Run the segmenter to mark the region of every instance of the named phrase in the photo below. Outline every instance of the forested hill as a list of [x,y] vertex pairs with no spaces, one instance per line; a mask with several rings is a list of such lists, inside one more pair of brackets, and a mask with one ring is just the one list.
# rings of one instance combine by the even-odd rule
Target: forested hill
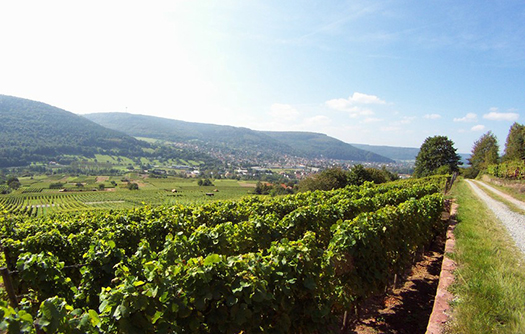
[[249,153],[253,154],[274,155],[273,153],[280,155],[293,154],[293,149],[261,133],[245,128],[229,126],[187,122],[150,116],[124,113],[96,113],[83,116],[105,127],[121,131],[131,136],[152,138],[174,142],[190,143],[200,147],[213,148],[219,148],[228,153],[241,154]]
[[73,113],[39,102],[0,94],[0,167],[20,166],[29,164],[36,161],[45,161],[64,154],[90,156],[96,153],[111,153],[127,156],[134,156],[142,154],[143,150],[148,144],[122,133],[108,129]]
[[385,146],[381,146],[361,144],[351,144],[354,146],[361,149],[376,153],[394,160],[399,161],[415,161],[416,157],[419,152],[419,148],[397,147]]
[[302,156],[310,158],[324,158],[340,160],[351,160],[355,161],[388,163],[394,161],[386,157],[366,150],[360,149],[334,138],[324,134],[307,132],[263,132],[267,135],[291,147]]
[[236,154],[251,154],[263,157],[268,156],[272,157],[290,155],[307,158],[323,158],[364,162],[392,162],[392,160],[376,154],[359,149],[336,139],[323,134],[300,132],[269,132],[257,131],[246,128],[188,122],[150,116],[121,113],[96,113],[83,116],[105,127],[117,130],[136,137],[147,137],[177,142],[192,143],[210,148],[218,148],[226,152]]

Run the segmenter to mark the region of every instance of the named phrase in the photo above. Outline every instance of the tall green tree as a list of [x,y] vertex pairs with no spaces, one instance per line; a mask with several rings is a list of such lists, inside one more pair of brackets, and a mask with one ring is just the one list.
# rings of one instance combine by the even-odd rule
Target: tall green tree
[[480,137],[474,144],[469,161],[469,163],[473,169],[472,173],[477,175],[481,170],[485,169],[488,165],[497,163],[499,158],[498,151],[499,153],[499,147],[496,136],[490,131]]
[[456,148],[454,148],[454,143],[447,136],[435,136],[426,138],[420,149],[420,150],[416,158],[414,176],[419,177],[423,177],[436,174],[455,172],[459,171],[459,167],[462,163],[460,162],[461,158],[456,152]]
[[369,182],[373,181],[372,175],[370,173],[363,165],[359,164],[355,165],[354,165],[348,174],[348,183],[354,185],[361,185],[365,182],[369,181]]
[[327,169],[319,173],[305,179],[300,182],[298,186],[300,191],[328,190],[330,190],[342,188],[348,185],[348,173],[337,166],[336,168]]
[[361,185],[366,182],[373,182],[377,184],[397,180],[398,176],[390,172],[383,166],[382,169],[366,168],[362,164],[358,164],[353,166],[350,171],[346,171],[339,167],[331,168],[310,176],[300,181],[298,185],[298,190],[302,192],[306,191],[323,190],[330,190],[342,188],[351,185]]
[[21,184],[19,181],[20,180],[16,177],[12,176],[7,179],[6,184],[7,184],[9,188],[16,190],[16,189],[20,188]]
[[515,122],[511,127],[508,135],[506,141],[504,153],[502,160],[507,161],[519,159],[525,159],[525,126]]

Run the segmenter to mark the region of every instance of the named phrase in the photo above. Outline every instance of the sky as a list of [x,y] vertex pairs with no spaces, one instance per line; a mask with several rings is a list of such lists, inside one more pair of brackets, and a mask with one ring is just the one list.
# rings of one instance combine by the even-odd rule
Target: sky
[[523,123],[525,107],[525,2],[515,0],[340,1],[278,0],[254,0],[88,1],[0,1],[0,93],[40,101],[79,114],[98,112],[126,112],[189,121],[246,127],[257,130],[321,132],[349,143],[411,147],[419,147],[428,136],[447,135],[460,153],[469,153],[475,141],[490,130],[496,135],[502,151],[510,126],[515,122]]

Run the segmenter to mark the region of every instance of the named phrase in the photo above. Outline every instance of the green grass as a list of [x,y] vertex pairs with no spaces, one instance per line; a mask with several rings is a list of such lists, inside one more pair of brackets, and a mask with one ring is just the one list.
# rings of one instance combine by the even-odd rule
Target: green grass
[[458,214],[458,224],[455,231],[456,241],[456,252],[451,255],[458,264],[458,268],[455,272],[456,281],[452,289],[456,298],[453,304],[453,316],[448,333],[525,333],[525,264],[523,255],[515,246],[504,228],[480,200],[474,195],[466,182],[460,182],[453,191],[459,205]]
[[144,137],[135,137],[136,139],[144,141],[150,143],[164,143],[167,141],[152,138]]
[[[129,165],[129,164],[133,165],[134,163],[132,159],[122,156],[113,156],[107,155],[95,154],[95,158],[98,162],[103,163],[109,163],[115,165]],[[90,160],[94,162],[94,159]]]

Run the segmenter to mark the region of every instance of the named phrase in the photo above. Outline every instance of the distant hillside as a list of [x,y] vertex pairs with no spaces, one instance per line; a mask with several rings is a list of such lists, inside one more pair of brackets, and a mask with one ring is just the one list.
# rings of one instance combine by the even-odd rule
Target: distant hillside
[[[369,151],[387,157],[396,161],[415,161],[420,149],[418,148],[397,147],[385,146],[378,146],[362,144],[351,144],[351,145],[361,149]],[[468,158],[470,158],[470,154],[464,153],[458,153],[461,157],[464,165],[468,164]]]
[[107,129],[78,115],[43,103],[10,96],[0,95],[0,167],[19,166],[28,164],[34,161],[43,161],[61,154],[75,154],[90,155],[100,152],[118,152],[122,155],[132,156],[141,153],[144,143],[122,133]]
[[94,113],[83,116],[105,127],[121,131],[131,136],[152,138],[175,142],[193,143],[208,148],[220,148],[226,153],[238,154],[242,155],[247,153],[254,154],[272,155],[279,154],[292,154],[293,150],[289,147],[273,139],[262,133],[245,128],[229,126],[187,122],[144,115],[137,115],[125,113]]
[[461,158],[461,162],[463,162],[463,165],[466,167],[468,164],[468,160],[471,156],[471,154],[462,153],[458,153]]
[[130,157],[154,157],[161,155],[167,158],[196,158],[200,161],[211,160],[207,155],[191,153],[184,150],[167,147],[158,147],[136,139],[126,134],[113,130],[104,127],[76,114],[39,102],[0,94],[0,167],[26,166],[34,162],[44,162],[61,159],[64,155],[91,157],[95,154],[108,154]]
[[407,161],[414,160],[419,152],[419,148],[396,147],[386,146],[379,146],[360,144],[350,144],[358,148],[372,152],[389,158],[396,161]]
[[311,158],[324,158],[340,160],[348,160],[366,162],[371,162],[388,163],[394,161],[387,157],[365,150],[356,147],[324,134],[305,132],[263,132],[267,135],[293,148],[299,155]]
[[146,137],[205,146],[209,149],[216,148],[223,150],[227,153],[237,154],[256,155],[262,158],[290,155],[308,158],[324,158],[365,162],[391,162],[392,160],[370,152],[366,152],[355,148],[350,145],[338,140],[322,134],[299,132],[264,132],[238,127],[187,122],[150,116],[138,115],[123,113],[95,113],[83,116],[103,126],[123,132],[136,137]]

